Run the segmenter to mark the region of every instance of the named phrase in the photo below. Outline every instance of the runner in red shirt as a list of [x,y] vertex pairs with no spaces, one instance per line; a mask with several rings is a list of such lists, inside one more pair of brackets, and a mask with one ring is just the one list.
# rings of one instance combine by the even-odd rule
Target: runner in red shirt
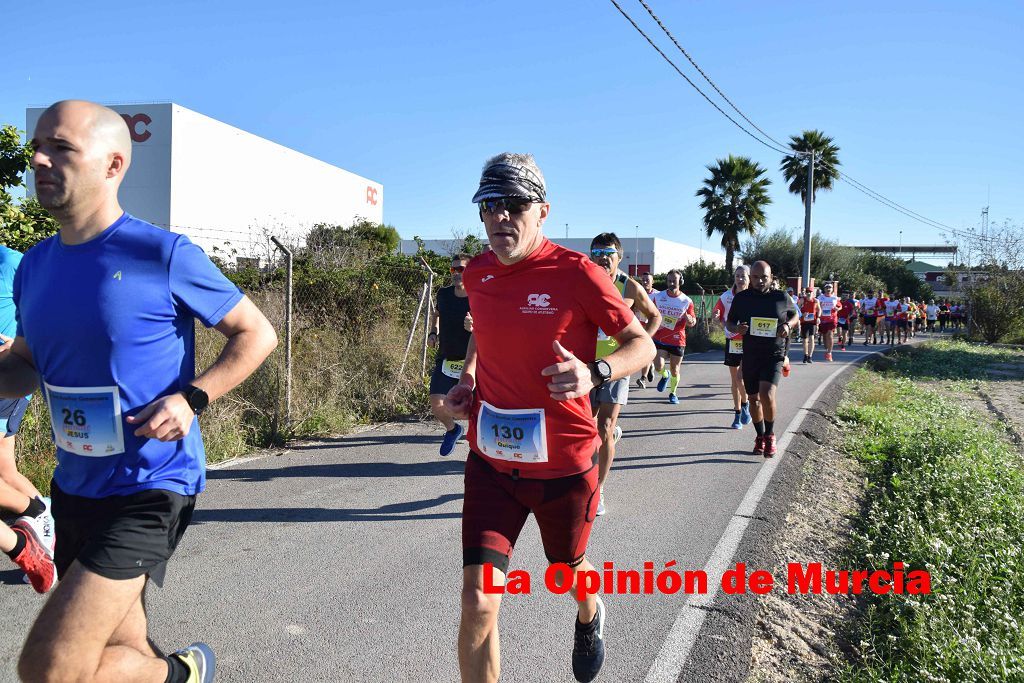
[[841,302],[837,321],[837,325],[839,332],[839,345],[841,351],[845,351],[847,343],[853,344],[853,336],[856,317],[857,303],[851,296],[850,292],[843,292],[843,297]]
[[821,314],[821,308],[815,296],[813,287],[806,287],[802,296],[798,302],[798,309],[800,316],[800,328],[803,341],[804,354],[803,363],[813,363],[813,356],[815,344],[815,337]]
[[[463,560],[462,612],[457,643],[462,681],[496,681],[499,673],[498,620],[501,594],[485,591],[485,563],[490,572],[489,585],[503,585],[514,545],[531,511],[536,518],[549,562],[567,564],[578,573],[594,569],[584,556],[599,498],[597,462],[598,435],[589,400],[590,389],[643,368],[654,356],[654,345],[605,272],[583,255],[545,240],[541,229],[550,209],[543,176],[531,155],[504,153],[486,162],[475,197],[491,249],[472,260],[463,275],[475,326],[460,381],[447,395],[446,405],[455,417],[468,417],[470,452],[466,465],[462,528]],[[578,604],[572,661],[577,681],[593,681],[604,662],[604,605],[596,595],[589,595]],[[598,328],[618,342],[617,350],[595,362]]]

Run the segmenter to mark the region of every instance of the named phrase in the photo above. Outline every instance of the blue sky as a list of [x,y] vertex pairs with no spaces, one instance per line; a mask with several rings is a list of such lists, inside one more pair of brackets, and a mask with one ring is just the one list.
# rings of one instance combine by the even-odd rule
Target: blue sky
[[[696,192],[709,164],[731,153],[749,156],[768,168],[774,202],[768,209],[768,227],[803,227],[802,204],[785,190],[777,154],[741,133],[686,84],[607,1],[516,1],[353,2],[228,0],[93,5],[59,0],[47,3],[45,16],[23,21],[24,48],[10,61],[0,98],[0,122],[24,125],[24,108],[73,96],[107,102],[172,101],[381,182],[385,187],[385,218],[405,236],[441,237],[480,227],[470,199],[484,158],[503,150],[534,152],[547,177],[552,208],[547,232],[582,237],[608,230],[667,238],[698,245],[702,230]],[[835,137],[844,172],[903,205],[956,228],[976,225],[987,201],[994,220],[1024,221],[1024,197],[1019,166],[1024,150],[1021,132],[1024,2],[691,2],[652,0],[650,4],[695,60],[748,116],[778,140],[812,127]],[[876,203],[843,183],[815,202],[814,229],[848,244],[896,243],[943,243],[938,232]],[[696,83],[700,78],[634,0],[619,2]],[[231,159],[210,158],[230,173]]]

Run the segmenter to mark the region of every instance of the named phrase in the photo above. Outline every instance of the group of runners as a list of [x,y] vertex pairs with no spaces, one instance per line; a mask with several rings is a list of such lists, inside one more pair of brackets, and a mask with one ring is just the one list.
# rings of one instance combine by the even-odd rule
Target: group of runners
[[[791,287],[788,292],[801,314],[801,335],[804,346],[804,363],[813,363],[813,354],[816,341],[825,346],[825,361],[833,361],[832,354],[836,341],[841,351],[855,343],[859,323],[864,345],[879,344],[893,345],[903,343],[923,332],[945,332],[947,327],[958,331],[967,314],[966,304],[949,304],[948,300],[936,305],[935,299],[915,301],[909,296],[889,295],[882,291],[868,290],[865,296],[861,297],[846,291],[839,300],[832,296],[833,283],[825,283],[820,294],[815,295],[813,287],[806,288],[801,297],[796,297]],[[837,330],[839,339],[832,339]]]
[[[7,435],[0,450],[0,505],[18,519],[0,527],[0,547],[21,567],[37,592],[51,592],[25,639],[17,670],[23,680],[210,682],[215,675],[215,653],[201,641],[167,654],[149,638],[144,596],[148,580],[162,586],[167,563],[181,540],[205,483],[205,456],[196,416],[252,373],[277,345],[276,334],[264,316],[188,238],[158,228],[122,211],[117,194],[131,163],[131,138],[123,119],[109,108],[82,101],[62,101],[44,111],[32,136],[36,197],[60,224],[60,232],[29,250],[20,261],[5,253],[11,284],[0,375]],[[430,385],[431,409],[445,428],[439,454],[450,455],[468,420],[461,541],[463,561],[458,660],[463,681],[496,681],[500,674],[498,622],[502,594],[485,590],[485,564],[493,568],[490,583],[503,584],[517,539],[530,513],[536,518],[547,560],[567,566],[573,581],[593,568],[586,552],[594,521],[605,509],[603,492],[621,431],[616,423],[635,372],[676,403],[687,330],[696,323],[693,301],[682,292],[683,273],[670,271],[665,291],[656,291],[649,273],[637,282],[619,271],[622,245],[612,232],[595,236],[588,256],[559,246],[542,235],[550,208],[544,176],[531,155],[504,153],[487,160],[474,197],[491,249],[477,256],[457,255],[451,261],[452,286],[441,290],[429,338],[439,352]],[[797,302],[776,286],[767,262],[737,268],[734,285],[716,307],[726,333],[736,427],[755,425],[755,455],[775,455],[776,386],[788,368],[787,349],[807,310],[818,323],[846,309],[827,290],[811,304]],[[30,395],[39,391],[49,407],[57,458],[48,500],[14,468],[13,435]],[[576,680],[592,681],[604,664],[606,609],[599,596],[583,590],[576,601],[570,662]],[[220,331],[228,341],[213,365],[195,374],[194,320]]]

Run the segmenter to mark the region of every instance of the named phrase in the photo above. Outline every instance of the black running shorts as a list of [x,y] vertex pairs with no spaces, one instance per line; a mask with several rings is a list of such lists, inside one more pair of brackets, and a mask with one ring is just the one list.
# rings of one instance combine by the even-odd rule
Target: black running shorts
[[684,353],[685,347],[681,346],[665,344],[657,340],[653,340],[657,350],[664,351],[671,356],[683,357]]
[[459,378],[454,378],[444,373],[443,365],[445,361],[444,357],[438,356],[434,369],[431,375],[429,386],[429,395],[445,395],[459,382]]
[[784,360],[782,356],[773,355],[759,356],[745,354],[741,367],[744,386],[748,396],[759,392],[761,382],[768,382],[777,386],[781,378],[783,364]]
[[62,492],[55,482],[51,482],[51,491],[56,540],[54,560],[59,577],[63,577],[75,559],[87,569],[109,579],[126,581],[146,574],[157,586],[162,586],[167,564],[192,518],[196,498],[158,489],[148,490],[128,495],[95,499],[76,496]]

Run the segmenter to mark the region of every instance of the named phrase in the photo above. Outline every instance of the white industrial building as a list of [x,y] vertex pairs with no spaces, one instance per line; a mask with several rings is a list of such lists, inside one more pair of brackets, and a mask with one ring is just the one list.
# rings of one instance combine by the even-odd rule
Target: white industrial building
[[[651,237],[637,238],[620,236],[624,254],[620,268],[632,275],[647,272],[662,274],[674,268],[680,268],[702,259],[707,262],[725,266],[725,255],[719,252],[704,250],[688,245],[660,238]],[[452,254],[458,252],[463,240],[454,238],[449,240],[424,240],[425,248],[440,254]],[[550,237],[553,242],[582,253],[589,253],[591,238],[572,238]],[[402,240],[400,248],[403,254],[417,254],[418,246],[416,240]]]
[[[111,105],[126,120],[133,139],[132,162],[118,196],[125,211],[159,226],[182,233],[211,253],[231,260],[231,256],[257,258],[268,255],[270,234],[286,242],[299,243],[317,222],[348,226],[359,217],[383,223],[383,185],[173,103]],[[29,108],[26,113],[26,130],[32,133],[44,108]],[[27,186],[33,194],[34,183],[30,173]]]

